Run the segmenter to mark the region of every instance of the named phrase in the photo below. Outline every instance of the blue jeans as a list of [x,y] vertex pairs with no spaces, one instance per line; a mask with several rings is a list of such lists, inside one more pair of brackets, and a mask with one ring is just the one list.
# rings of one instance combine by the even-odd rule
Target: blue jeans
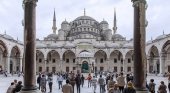
[[62,81],[58,81],[59,89],[62,88]]

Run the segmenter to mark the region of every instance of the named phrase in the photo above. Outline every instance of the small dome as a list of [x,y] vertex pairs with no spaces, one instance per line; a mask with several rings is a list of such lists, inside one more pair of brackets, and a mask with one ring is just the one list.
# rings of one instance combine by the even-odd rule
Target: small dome
[[99,23],[101,24],[108,24],[108,22],[104,20]]
[[167,37],[167,35],[165,34],[163,35],[158,36],[155,40],[157,40],[162,39]]
[[48,35],[47,38],[48,39],[55,39],[55,41],[58,37],[58,35],[53,33],[53,34]]
[[112,38],[116,38],[117,40],[117,38],[121,39],[124,38],[122,35],[118,34],[114,34],[112,37]]
[[4,38],[12,40],[13,39],[14,41],[14,38],[9,35],[5,34],[1,36],[5,37]]
[[77,56],[80,57],[93,57],[93,54],[89,52],[85,51],[83,52],[82,52]]
[[63,24],[69,24],[66,20],[61,23]]

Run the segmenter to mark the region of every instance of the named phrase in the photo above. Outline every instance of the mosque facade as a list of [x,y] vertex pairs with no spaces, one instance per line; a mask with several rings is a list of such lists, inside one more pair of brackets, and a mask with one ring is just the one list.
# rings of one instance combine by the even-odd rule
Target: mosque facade
[[[86,15],[84,11],[84,16],[79,16],[74,20],[70,22],[64,21],[61,24],[61,28],[57,31],[55,12],[54,13],[52,31],[53,32],[42,40],[36,39],[36,72],[63,72],[78,71],[82,73],[91,73],[105,71],[115,72],[119,73],[122,72],[129,73],[133,72],[133,67],[134,69],[133,62],[133,39],[128,40],[121,35],[116,33],[117,31],[117,24],[116,13],[114,10],[114,18],[113,20],[114,24],[112,29],[109,28],[108,22],[104,20],[100,22],[91,17]],[[146,53],[147,57],[146,58],[147,62],[146,65],[147,73],[154,73],[163,74],[170,71],[170,34],[164,34],[159,36],[153,40],[146,42]],[[0,70],[6,71],[10,73],[21,71],[23,71],[24,65],[24,61],[23,59],[24,55],[24,45],[22,41],[16,40],[12,37],[6,34],[0,34]],[[58,31],[58,34],[55,33]]]

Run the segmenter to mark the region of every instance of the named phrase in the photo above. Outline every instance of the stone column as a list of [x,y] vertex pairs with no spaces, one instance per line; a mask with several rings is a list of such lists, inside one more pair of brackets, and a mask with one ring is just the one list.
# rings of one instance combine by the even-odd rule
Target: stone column
[[22,62],[23,59],[24,58],[20,57],[20,63],[19,61],[20,65],[20,72],[22,72],[22,70],[23,60]]
[[127,58],[123,58],[123,72],[126,73],[127,73],[126,67],[125,64],[125,59]]
[[6,56],[6,63],[5,70],[8,72],[6,73],[10,73],[10,56]]
[[24,74],[24,86],[21,91],[21,93],[40,93],[40,92],[37,87],[36,84],[36,51],[35,44],[36,28],[36,4],[37,0],[25,0],[23,1],[24,7],[24,41],[25,39],[24,44],[24,59],[25,63]]
[[164,54],[160,54],[160,56],[158,60],[159,60],[160,68],[160,73],[158,74],[163,75],[165,72],[165,54],[163,53]]
[[147,57],[147,73],[149,73],[149,69],[150,63],[149,65],[150,61],[150,57]]
[[44,61],[44,67],[43,68],[45,69],[42,69],[44,73],[45,72],[47,71],[46,67],[47,69],[47,61],[50,61],[48,60],[47,59],[45,56]]
[[146,88],[146,75],[145,77],[146,71],[146,63],[147,59],[146,61],[145,46],[145,40],[146,36],[145,36],[146,20],[145,14],[146,6],[146,0],[132,0],[134,9],[134,84],[136,91],[136,93],[148,93],[147,89]]

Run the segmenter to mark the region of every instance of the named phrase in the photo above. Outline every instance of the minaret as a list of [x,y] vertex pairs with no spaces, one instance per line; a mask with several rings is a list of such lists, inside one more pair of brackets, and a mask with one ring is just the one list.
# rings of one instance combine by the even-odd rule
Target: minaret
[[54,9],[53,22],[53,24],[52,29],[54,34],[56,34],[57,27],[56,26],[56,18],[55,13],[55,9]]
[[84,7],[84,16],[86,16],[86,11]]
[[117,22],[116,15],[116,11],[114,7],[114,16],[113,29],[113,30],[114,35],[117,31]]

